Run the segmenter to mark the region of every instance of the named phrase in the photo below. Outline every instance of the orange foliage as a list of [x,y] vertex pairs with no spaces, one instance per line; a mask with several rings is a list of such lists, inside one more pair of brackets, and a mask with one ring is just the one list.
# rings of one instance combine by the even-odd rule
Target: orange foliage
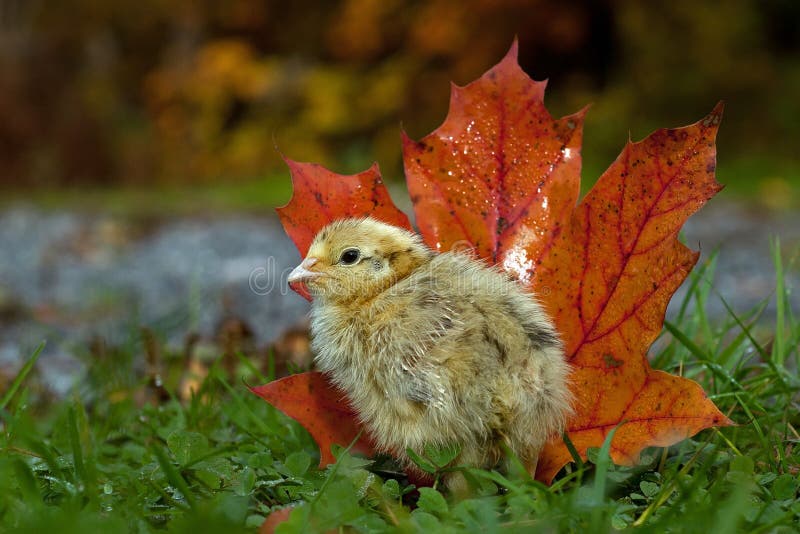
[[387,190],[382,182],[378,166],[374,165],[366,171],[352,176],[342,176],[315,164],[301,163],[286,159],[287,164],[290,168],[295,195],[286,206],[276,209],[286,232],[304,255],[316,235],[326,224],[338,218],[369,215],[392,225],[411,229],[410,224],[406,215],[394,206]]

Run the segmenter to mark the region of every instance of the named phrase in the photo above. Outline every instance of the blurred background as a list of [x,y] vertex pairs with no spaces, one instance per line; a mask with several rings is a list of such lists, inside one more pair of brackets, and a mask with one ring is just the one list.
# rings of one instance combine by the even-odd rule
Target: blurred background
[[450,81],[465,85],[499,60],[517,35],[522,68],[537,79],[549,78],[547,106],[558,117],[592,103],[584,132],[584,185],[588,187],[620,151],[629,136],[637,141],[656,128],[681,126],[697,121],[722,99],[727,105],[718,141],[718,177],[727,190],[686,227],[687,240],[708,255],[720,244],[718,290],[743,309],[770,295],[775,283],[768,237],[781,236],[788,273],[796,273],[800,198],[800,3],[793,0],[675,1],[671,2],[540,0],[355,0],[282,2],[261,0],[0,0],[0,362],[14,362],[42,337],[52,340],[47,350],[67,361],[93,343],[123,343],[140,327],[181,345],[189,333],[216,346],[246,342],[260,348],[283,342],[303,353],[302,337],[281,338],[301,321],[307,304],[284,290],[261,295],[251,289],[252,275],[260,269],[279,274],[299,259],[272,216],[271,208],[289,200],[291,182],[277,150],[296,160],[319,162],[339,172],[357,172],[378,160],[398,202],[404,208],[399,129],[418,139],[436,127],[446,115]]
[[275,147],[295,159],[316,161],[344,171],[357,171],[377,159],[389,177],[400,178],[400,124],[416,138],[438,126],[446,113],[450,81],[465,85],[503,57],[515,34],[520,40],[520,64],[536,79],[550,78],[547,102],[554,115],[566,115],[592,102],[586,128],[586,179],[593,179],[617,154],[630,133],[636,140],[657,127],[680,126],[701,118],[720,100],[726,101],[725,123],[720,133],[720,177],[732,187],[755,188],[779,206],[796,199],[773,191],[791,188],[800,170],[796,157],[800,132],[800,6],[795,0],[674,1],[670,2],[539,0],[434,0],[430,1],[362,0],[317,1],[213,0],[1,0],[0,17],[0,185],[11,190],[70,188],[231,185],[252,182],[285,190],[285,172]]

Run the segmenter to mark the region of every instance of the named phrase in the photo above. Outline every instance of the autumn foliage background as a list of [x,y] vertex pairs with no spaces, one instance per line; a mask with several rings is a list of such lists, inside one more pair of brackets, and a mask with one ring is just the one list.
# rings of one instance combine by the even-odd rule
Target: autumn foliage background
[[550,78],[548,106],[556,117],[594,103],[587,119],[583,174],[595,178],[612,161],[629,132],[635,140],[659,127],[691,123],[721,99],[727,102],[726,127],[720,132],[721,175],[726,183],[765,194],[765,204],[783,206],[797,202],[798,166],[793,152],[800,133],[800,101],[800,39],[796,25],[800,12],[796,2],[741,0],[716,4],[686,0],[661,4],[621,1],[591,2],[535,0],[401,2],[374,0],[280,2],[251,0],[193,2],[189,1],[2,0],[0,8],[0,185],[6,192],[53,187],[185,185],[268,179],[274,189],[288,190],[286,174],[274,146],[300,161],[315,161],[340,171],[356,172],[377,159],[390,180],[401,176],[398,123],[415,139],[434,129],[446,108],[449,82],[463,83],[476,78],[504,54],[513,35],[519,36],[521,66],[537,79]]

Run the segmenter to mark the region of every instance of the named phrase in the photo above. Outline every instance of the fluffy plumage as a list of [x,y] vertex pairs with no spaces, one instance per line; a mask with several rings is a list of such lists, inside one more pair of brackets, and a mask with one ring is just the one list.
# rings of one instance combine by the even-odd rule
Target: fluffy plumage
[[[462,253],[433,253],[414,233],[367,218],[338,220],[318,232],[303,263],[290,276],[290,282],[304,282],[314,298],[310,320],[316,363],[346,394],[380,448],[397,456],[411,468],[405,448],[422,451],[426,445],[441,446],[458,444],[462,450],[458,463],[490,467],[501,461],[503,442],[534,472],[539,451],[547,439],[561,432],[570,409],[566,364],[558,335],[533,296],[506,275]],[[464,479],[455,474],[447,482],[453,489],[463,488]]]

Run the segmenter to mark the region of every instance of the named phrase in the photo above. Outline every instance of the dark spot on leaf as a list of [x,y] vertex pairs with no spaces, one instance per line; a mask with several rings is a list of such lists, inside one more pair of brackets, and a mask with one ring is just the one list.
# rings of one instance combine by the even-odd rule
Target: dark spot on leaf
[[496,232],[498,235],[502,234],[505,229],[506,229],[508,225],[508,221],[503,217],[499,217],[497,221],[497,227]]
[[603,359],[607,368],[616,368],[621,366],[624,362],[615,358],[612,354],[603,354]]

